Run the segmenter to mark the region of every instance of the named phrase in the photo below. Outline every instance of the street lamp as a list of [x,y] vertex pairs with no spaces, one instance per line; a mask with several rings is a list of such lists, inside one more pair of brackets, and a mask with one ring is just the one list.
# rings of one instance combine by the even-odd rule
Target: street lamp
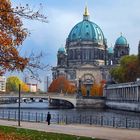
[[21,85],[19,83],[19,90],[18,103],[18,126],[20,126],[20,104],[21,92]]
[[81,78],[79,78],[78,81],[78,97],[82,95],[81,90],[81,81],[82,83]]

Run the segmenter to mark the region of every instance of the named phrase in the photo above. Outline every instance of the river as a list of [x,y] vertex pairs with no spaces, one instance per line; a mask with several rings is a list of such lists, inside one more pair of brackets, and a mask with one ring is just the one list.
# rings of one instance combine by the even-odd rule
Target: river
[[[95,116],[99,115],[100,116],[117,117],[126,117],[130,119],[138,119],[139,121],[140,117],[140,113],[130,112],[126,111],[112,110],[106,109],[108,110],[102,109],[71,109],[49,109],[48,107],[48,103],[47,101],[45,102],[37,102],[21,103],[21,112],[25,113],[23,112],[37,113],[35,112],[40,113],[45,113],[50,112],[52,114],[58,114],[71,116],[72,115],[82,115],[91,116],[89,115]],[[18,111],[18,103],[13,103],[15,104],[1,104],[0,107],[0,111],[4,110],[7,111]]]

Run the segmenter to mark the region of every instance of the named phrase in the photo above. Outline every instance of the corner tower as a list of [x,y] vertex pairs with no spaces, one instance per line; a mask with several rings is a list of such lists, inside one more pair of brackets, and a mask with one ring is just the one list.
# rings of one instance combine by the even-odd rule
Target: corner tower
[[126,38],[124,36],[123,37],[121,32],[121,36],[117,39],[115,44],[114,47],[114,64],[118,64],[121,58],[122,57],[126,55],[129,55],[129,49],[130,51],[129,47],[129,43],[128,45]]

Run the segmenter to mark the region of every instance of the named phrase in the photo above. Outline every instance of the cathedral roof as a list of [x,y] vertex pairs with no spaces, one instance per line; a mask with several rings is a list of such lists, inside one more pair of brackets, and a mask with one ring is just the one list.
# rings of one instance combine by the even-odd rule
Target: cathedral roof
[[116,41],[115,45],[128,45],[127,42],[126,38],[122,36],[122,33],[121,35]]
[[98,25],[93,22],[89,20],[89,13],[87,8],[86,6],[85,11],[83,15],[83,21],[80,22],[75,25],[72,29],[68,37],[68,40],[71,41],[83,40],[84,42],[84,40],[87,41],[92,41],[98,43],[98,42],[103,43],[104,41],[104,37],[103,33],[101,29]]
[[64,47],[60,47],[58,50],[59,53],[66,53],[66,51]]
[[108,49],[108,53],[113,54],[114,52],[114,48],[113,47],[109,47]]

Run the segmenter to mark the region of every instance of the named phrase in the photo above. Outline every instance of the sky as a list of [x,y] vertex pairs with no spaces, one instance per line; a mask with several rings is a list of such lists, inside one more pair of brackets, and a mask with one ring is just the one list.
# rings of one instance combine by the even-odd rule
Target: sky
[[[83,14],[85,6],[87,4],[90,15],[90,20],[98,25],[102,30],[106,39],[107,39],[108,47],[114,46],[116,39],[120,36],[120,32],[126,38],[129,44],[130,48],[130,54],[137,54],[138,50],[138,45],[140,38],[140,9],[139,11],[140,0],[83,0],[12,0],[12,4],[15,8],[16,5],[25,5],[28,3],[33,10],[40,9],[40,12],[46,15],[49,23],[44,23],[36,21],[32,21],[23,19],[24,27],[28,28],[31,34],[24,42],[22,46],[21,52],[23,55],[28,53],[32,51],[37,52],[43,51],[45,55],[43,62],[52,66],[56,66],[57,60],[57,51],[59,47],[65,47],[66,39],[72,28],[79,22],[83,20]],[[40,76],[43,82],[47,75],[51,76],[51,71],[40,72]],[[39,7],[40,3],[43,4],[41,8]],[[43,88],[43,86],[40,87]]]

